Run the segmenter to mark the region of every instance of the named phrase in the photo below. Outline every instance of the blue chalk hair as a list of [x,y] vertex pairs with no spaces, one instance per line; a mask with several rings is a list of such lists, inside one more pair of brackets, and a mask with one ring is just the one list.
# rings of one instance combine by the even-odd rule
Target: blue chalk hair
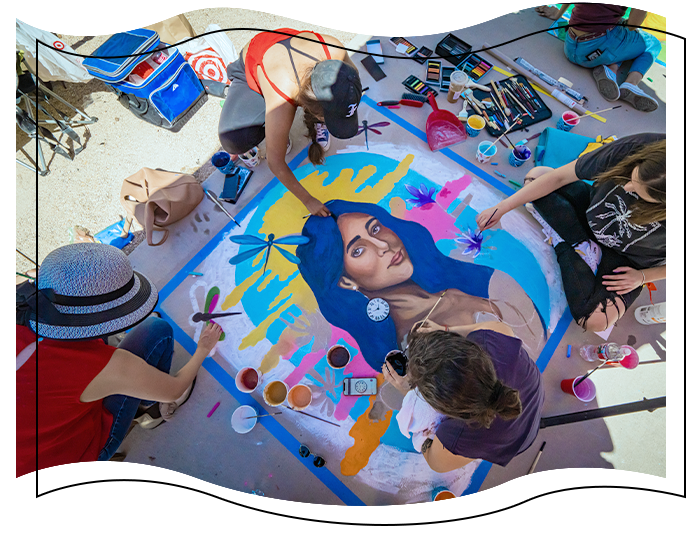
[[301,234],[309,238],[309,243],[297,247],[296,254],[301,261],[299,267],[300,273],[315,295],[320,311],[329,323],[348,332],[357,342],[366,362],[375,370],[380,371],[386,355],[391,350],[398,349],[396,328],[391,316],[380,322],[373,322],[366,314],[367,298],[359,292],[341,288],[337,283],[344,273],[343,242],[336,220],[340,215],[348,213],[362,213],[375,217],[383,225],[394,232],[402,241],[414,267],[411,280],[430,293],[436,293],[446,289],[454,288],[472,296],[488,298],[488,286],[494,269],[453,259],[442,254],[437,248],[429,231],[418,223],[402,220],[391,215],[384,208],[371,204],[339,200],[335,200],[325,203],[333,217],[309,216]]

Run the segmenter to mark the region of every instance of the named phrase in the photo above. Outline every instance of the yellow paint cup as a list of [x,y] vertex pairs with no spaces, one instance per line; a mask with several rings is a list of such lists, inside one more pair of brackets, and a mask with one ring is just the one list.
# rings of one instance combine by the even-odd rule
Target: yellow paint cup
[[278,406],[282,404],[287,397],[288,389],[287,385],[282,381],[275,380],[277,381],[272,381],[266,385],[263,391],[263,400],[270,406]]

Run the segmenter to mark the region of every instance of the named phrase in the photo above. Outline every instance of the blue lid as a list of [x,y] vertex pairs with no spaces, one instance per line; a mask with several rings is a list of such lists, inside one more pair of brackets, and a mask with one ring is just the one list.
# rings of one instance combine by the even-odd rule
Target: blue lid
[[[149,56],[131,56],[135,54],[146,53],[156,48],[161,41],[156,31],[148,29],[137,29],[131,31],[118,33],[112,36],[88,57],[82,63],[89,73],[99,79],[109,82],[114,82],[124,80],[134,67]],[[126,56],[124,57],[112,57],[114,56]]]

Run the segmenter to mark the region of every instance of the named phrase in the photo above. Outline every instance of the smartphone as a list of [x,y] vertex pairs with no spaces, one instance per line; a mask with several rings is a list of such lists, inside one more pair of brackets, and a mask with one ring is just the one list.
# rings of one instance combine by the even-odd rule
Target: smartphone
[[343,395],[358,396],[377,395],[377,382],[376,378],[345,378],[343,381]]
[[367,52],[374,54],[378,54],[379,56],[373,56],[376,63],[380,64],[384,64],[384,59],[381,55],[383,54],[381,46],[380,41],[376,39],[367,41],[366,46]]
[[398,350],[394,350],[389,352],[385,358],[386,362],[388,362],[394,369],[399,376],[405,376],[407,371],[408,365],[408,361],[405,355],[402,351]]

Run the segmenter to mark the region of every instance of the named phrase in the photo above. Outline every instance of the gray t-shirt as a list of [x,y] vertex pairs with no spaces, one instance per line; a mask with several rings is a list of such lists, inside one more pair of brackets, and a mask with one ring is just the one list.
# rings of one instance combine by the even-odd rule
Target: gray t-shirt
[[[666,225],[665,221],[651,223],[646,225],[639,225],[629,222],[632,207],[639,197],[634,193],[627,193],[622,186],[609,182],[593,188],[591,203],[587,211],[588,223],[598,242],[626,257],[638,268],[645,268],[666,265]],[[645,145],[666,138],[664,133],[646,133],[628,136],[617,140],[579,158],[575,167],[575,173],[579,179],[593,180],[599,175],[617,164],[630,154],[637,151]]]

